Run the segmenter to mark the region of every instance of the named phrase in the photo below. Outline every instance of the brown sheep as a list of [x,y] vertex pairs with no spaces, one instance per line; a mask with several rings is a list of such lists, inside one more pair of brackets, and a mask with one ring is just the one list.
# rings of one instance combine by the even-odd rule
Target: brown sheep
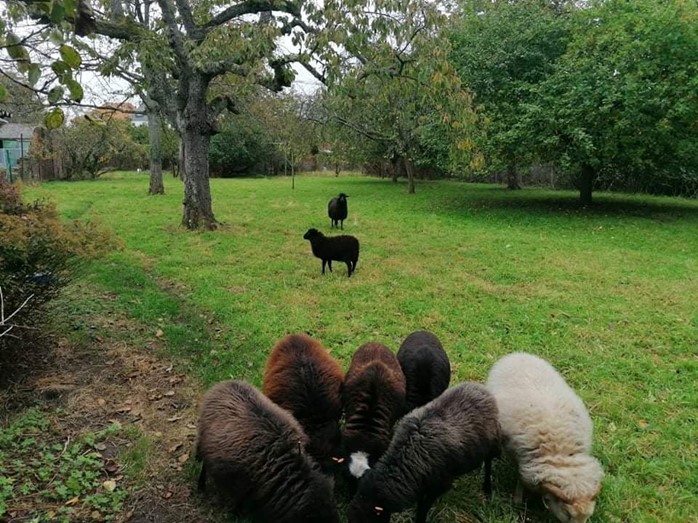
[[340,366],[321,343],[304,334],[292,334],[284,337],[277,342],[268,359],[263,379],[263,393],[278,405],[293,414],[309,437],[307,452],[316,459],[326,471],[332,463],[331,459],[339,452],[340,442],[339,422],[342,414],[342,401],[341,394],[343,379],[343,372]]
[[303,449],[308,440],[300,425],[290,413],[279,407],[252,386],[240,381],[226,381],[213,386],[204,396],[200,411],[196,456],[203,464],[199,480],[199,490],[205,490],[207,475],[213,479],[221,494],[227,498],[235,511],[241,510],[251,515],[254,521],[294,523],[340,523],[334,499],[332,482],[320,470],[316,463]]
[[348,459],[347,464],[350,475],[354,478],[359,478],[368,467],[373,465],[387,449],[391,440],[393,425],[405,413],[406,407],[405,399],[406,389],[405,378],[395,355],[384,345],[374,342],[370,342],[361,346],[354,355],[345,379],[343,397],[345,413],[345,425],[343,433],[344,452]]

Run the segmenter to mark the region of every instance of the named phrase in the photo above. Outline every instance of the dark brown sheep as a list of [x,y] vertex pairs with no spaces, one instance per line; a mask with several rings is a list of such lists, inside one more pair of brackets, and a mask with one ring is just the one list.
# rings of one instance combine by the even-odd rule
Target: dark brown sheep
[[406,397],[408,411],[427,403],[440,395],[443,391],[447,389],[450,381],[450,363],[447,355],[440,341],[433,333],[426,331],[415,331],[405,338],[398,351],[397,357],[406,379]]
[[301,425],[310,439],[306,449],[321,465],[323,469],[328,470],[332,464],[332,459],[340,450],[340,434],[339,423],[342,413],[342,401],[341,394],[343,379],[343,372],[340,366],[321,343],[304,334],[292,334],[284,337],[277,342],[268,359],[263,379],[263,393],[278,405],[292,413]]
[[355,270],[359,255],[359,242],[357,238],[349,235],[332,236],[330,237],[326,236],[315,228],[311,228],[305,233],[303,238],[310,241],[313,255],[322,260],[322,274],[325,274],[325,265],[329,267],[330,272],[332,272],[332,261],[341,261],[346,263],[349,278]]
[[343,433],[343,443],[349,471],[354,478],[360,477],[366,469],[378,460],[390,443],[393,425],[405,413],[405,378],[395,355],[384,345],[374,342],[370,342],[361,346],[354,355],[345,379],[343,395],[345,415],[345,425]]
[[308,440],[300,425],[290,413],[279,407],[251,385],[240,381],[226,381],[213,386],[205,395],[201,406],[196,449],[197,458],[203,462],[198,489],[205,490],[207,476],[214,480],[221,494],[229,500],[234,510],[249,513],[255,522],[313,523],[340,523],[334,499],[332,482],[322,473],[316,463],[303,449]]

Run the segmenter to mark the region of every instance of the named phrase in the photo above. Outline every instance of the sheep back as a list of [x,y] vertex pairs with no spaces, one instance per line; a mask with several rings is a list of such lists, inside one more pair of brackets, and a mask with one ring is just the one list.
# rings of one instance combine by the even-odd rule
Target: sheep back
[[331,457],[339,452],[340,440],[339,422],[342,414],[342,401],[341,394],[343,379],[343,370],[320,342],[304,334],[293,334],[284,337],[277,342],[268,359],[263,378],[263,393],[279,406],[291,412],[303,428],[310,440],[307,447],[308,452],[325,468],[331,464]]
[[[348,456],[358,452],[367,453],[370,464],[374,463],[389,445],[394,424],[405,412],[405,379],[396,356],[384,345],[374,342],[370,342],[363,345],[355,352],[345,378],[343,397],[345,416],[345,424],[343,435],[345,450]],[[347,464],[351,467],[351,458]]]
[[279,407],[249,384],[239,381],[226,381],[213,386],[204,396],[200,410],[196,454],[203,463],[200,486],[204,485],[203,479],[207,474],[213,479],[221,493],[229,499],[235,508],[250,511],[256,520],[295,523],[310,521],[335,523],[339,521],[332,493],[332,485],[302,448],[308,440],[300,425],[290,413]]
[[421,516],[426,518],[426,512],[433,501],[451,487],[452,483],[458,476],[477,469],[484,463],[488,465],[486,472],[486,486],[489,482],[489,464],[493,458],[499,455],[500,435],[497,406],[493,397],[482,385],[474,383],[463,383],[449,389],[432,401],[408,414],[396,425],[390,446],[373,468],[365,473],[359,482],[358,490],[349,508],[349,523],[356,523],[380,519],[375,511],[375,507],[380,507],[384,518],[392,513],[401,511],[416,503],[429,500]]
[[410,334],[403,342],[398,350],[397,357],[406,379],[406,394],[407,408],[410,410],[423,405],[437,397],[448,388],[451,372],[449,359],[440,341],[433,333],[426,331],[417,331]]
[[600,463],[591,456],[593,425],[589,414],[582,401],[569,386],[561,375],[546,360],[527,353],[513,353],[502,358],[491,368],[486,385],[495,397],[499,409],[501,426],[507,449],[512,452],[518,461],[521,480],[528,489],[540,492],[553,490],[558,498],[570,501],[593,500],[598,494],[603,473]]

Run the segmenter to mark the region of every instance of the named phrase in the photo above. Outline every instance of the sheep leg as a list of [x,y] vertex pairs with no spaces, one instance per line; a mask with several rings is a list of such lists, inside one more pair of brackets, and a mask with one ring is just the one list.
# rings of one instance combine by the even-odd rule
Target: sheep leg
[[416,514],[415,523],[426,523],[426,518],[429,511],[431,507],[438,497],[438,494],[431,492],[422,496],[418,502],[417,507]]
[[492,493],[491,473],[492,467],[492,459],[488,457],[485,461],[484,470],[484,480],[483,489],[485,496],[489,499],[491,499]]
[[330,259],[328,260],[327,261],[329,270],[330,270],[331,273],[332,271],[332,260]]
[[522,482],[520,478],[517,481],[513,498],[513,502],[515,505],[519,505],[523,503],[524,491],[523,483]]
[[346,263],[348,271],[348,277],[350,277],[352,273],[352,263],[349,261],[344,262]]
[[202,463],[202,465],[200,473],[198,480],[198,491],[200,492],[204,492],[206,488],[206,468],[205,463]]
[[341,226],[341,230],[343,230],[343,220],[340,221]]
[[328,260],[323,259],[322,262],[322,272],[321,272],[324,276],[325,272],[325,268],[327,261]]

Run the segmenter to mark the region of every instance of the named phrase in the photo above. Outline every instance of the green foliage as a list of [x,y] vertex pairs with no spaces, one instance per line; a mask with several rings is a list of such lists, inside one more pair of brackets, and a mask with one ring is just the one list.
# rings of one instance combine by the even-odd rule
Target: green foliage
[[[0,349],[7,343],[21,344],[24,339],[31,339],[33,331],[26,328],[35,328],[41,325],[43,306],[57,295],[63,287],[78,274],[85,260],[92,259],[115,247],[115,243],[109,234],[94,224],[73,221],[66,223],[61,221],[53,205],[39,201],[29,204],[23,202],[18,188],[0,180],[0,281],[3,297],[2,303],[6,317],[15,311],[19,310],[10,323],[0,327],[0,333],[12,326],[22,326],[12,332],[12,337],[0,336]],[[23,309],[22,304],[29,299]]]
[[[597,208],[581,210],[572,191],[523,190],[513,194],[494,186],[443,181],[422,183],[416,195],[405,195],[404,185],[358,176],[300,176],[292,192],[286,179],[212,179],[213,193],[223,202],[220,219],[232,225],[216,232],[193,235],[170,227],[172,211],[182,205],[175,180],[166,179],[166,195],[154,201],[144,194],[142,176],[121,172],[95,182],[53,183],[31,189],[34,196],[55,197],[66,217],[106,217],[127,247],[90,271],[89,281],[102,291],[94,303],[103,303],[104,290],[114,297],[108,303],[152,331],[160,325],[167,349],[178,355],[205,386],[228,378],[245,379],[259,386],[269,349],[287,332],[309,332],[323,342],[346,369],[354,350],[365,341],[379,340],[395,351],[408,332],[422,327],[437,333],[452,360],[452,382],[483,381],[493,362],[508,351],[525,350],[549,358],[586,402],[595,424],[594,449],[606,472],[594,522],[646,521],[656,515],[669,523],[689,521],[694,514],[698,477],[694,456],[698,453],[695,422],[698,331],[695,297],[698,293],[698,201],[600,193]],[[493,500],[481,499],[481,475],[466,475],[435,507],[436,520],[497,523],[527,520],[537,523],[553,521],[538,501],[519,508],[510,503],[516,477],[510,461],[496,460]],[[350,195],[350,213],[344,231],[360,238],[362,251],[355,275],[349,280],[342,269],[320,276],[320,264],[301,235],[310,225],[329,232],[326,201],[341,190]],[[412,521],[405,513],[397,521]]]
[[465,86],[474,93],[474,103],[486,123],[478,137],[480,145],[487,155],[486,170],[498,170],[525,166],[535,159],[527,129],[521,124],[523,107],[534,100],[536,86],[551,73],[559,57],[564,53],[569,37],[569,15],[557,11],[550,5],[538,0],[524,0],[515,2],[481,2],[466,10],[455,23],[449,38],[454,48],[453,61]]
[[209,159],[212,176],[228,177],[244,175],[262,171],[262,165],[274,154],[275,148],[267,131],[252,118],[248,115],[240,116],[236,115],[227,117],[223,120],[220,133],[212,137],[209,152]]
[[[664,181],[673,177],[668,190],[687,194],[695,190],[698,162],[698,67],[695,55],[698,44],[698,6],[693,2],[674,0],[665,2],[608,0],[574,12],[571,40],[564,55],[558,60],[552,73],[539,85],[535,100],[526,107],[522,119],[537,148],[545,158],[552,159],[574,174],[586,167],[606,180],[608,185],[623,180],[636,180],[625,186],[643,187],[654,192],[665,192]],[[650,179],[659,173],[656,184]],[[682,185],[687,177],[691,182],[686,186]]]
[[87,178],[94,179],[109,169],[146,167],[148,163],[148,152],[146,147],[134,141],[131,131],[132,126],[129,121],[114,119],[103,120],[92,118],[77,118],[68,126],[62,129],[55,139],[60,142],[60,148],[54,147],[54,150],[62,154],[64,165],[68,179],[82,179]]
[[95,449],[95,445],[102,444],[121,429],[116,425],[110,425],[100,432],[84,434],[76,439],[62,441],[46,419],[38,409],[29,409],[0,431],[0,518],[20,518],[38,522],[53,522],[64,523],[88,519],[94,511],[98,511],[105,521],[110,521],[120,512],[126,491],[118,487],[111,492],[102,485],[107,478],[104,471],[105,460]]

